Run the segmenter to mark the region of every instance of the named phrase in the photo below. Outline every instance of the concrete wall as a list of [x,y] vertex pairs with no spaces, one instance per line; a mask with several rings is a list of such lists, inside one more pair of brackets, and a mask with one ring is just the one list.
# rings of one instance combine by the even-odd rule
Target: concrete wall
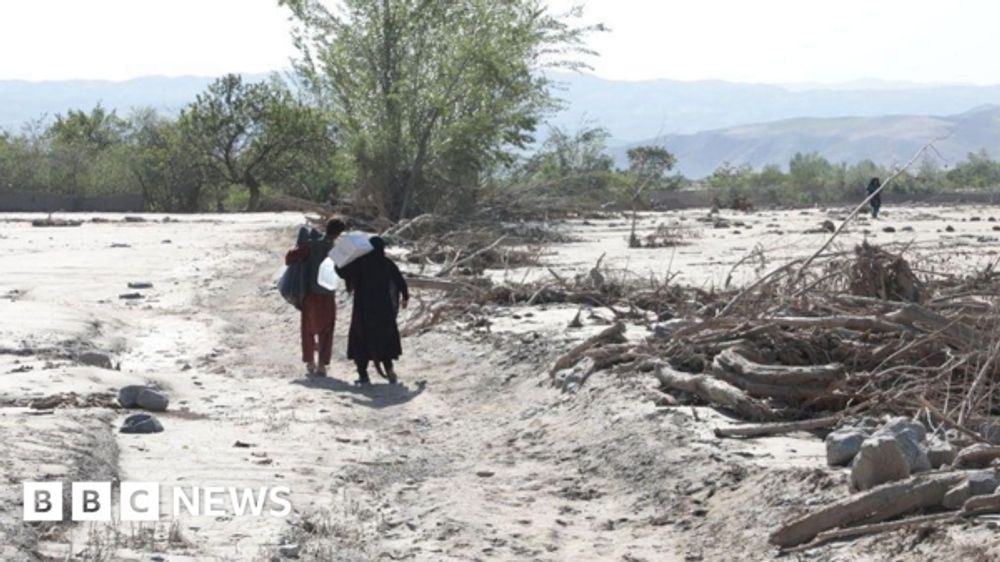
[[141,194],[116,194],[103,196],[81,197],[43,192],[25,192],[0,190],[0,212],[55,212],[59,211],[70,212],[138,212],[144,210],[144,200]]

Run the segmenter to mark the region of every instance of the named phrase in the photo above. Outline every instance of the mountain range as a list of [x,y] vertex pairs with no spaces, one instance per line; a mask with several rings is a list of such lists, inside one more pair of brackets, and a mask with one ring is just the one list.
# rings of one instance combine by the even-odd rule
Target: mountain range
[[[1000,148],[1000,125],[996,106],[1000,106],[1000,86],[901,84],[864,81],[838,85],[772,85],[709,81],[680,81],[670,80],[616,81],[585,74],[554,73],[549,76],[557,83],[555,94],[563,100],[563,109],[549,118],[548,126],[574,131],[582,127],[601,126],[609,131],[614,152],[620,160],[626,148],[636,143],[660,143],[679,155],[678,170],[695,178],[710,173],[723,161],[761,166],[768,163],[785,164],[794,152],[815,150],[834,161],[853,162],[867,157],[885,165],[908,157],[912,149],[940,135],[952,135],[938,147],[947,158],[962,158],[969,150]],[[88,109],[99,103],[122,114],[139,107],[152,107],[169,114],[177,112],[210,84],[212,77],[147,77],[120,82],[96,81],[29,82],[0,80],[0,128],[16,131],[27,122],[75,109]],[[251,80],[263,79],[264,75],[252,75]]]
[[985,149],[992,157],[1000,156],[1000,105],[986,105],[951,116],[900,115],[871,117],[799,118],[732,127],[690,134],[666,135],[615,148],[612,152],[619,164],[624,165],[626,150],[635,144],[648,144],[664,146],[677,156],[677,170],[686,176],[696,178],[709,175],[726,161],[735,165],[748,164],[757,169],[769,164],[785,166],[796,152],[816,152],[835,163],[845,162],[851,164],[867,159],[884,165],[903,164],[922,147],[933,140],[936,151],[929,155],[941,168],[965,158],[969,153]]

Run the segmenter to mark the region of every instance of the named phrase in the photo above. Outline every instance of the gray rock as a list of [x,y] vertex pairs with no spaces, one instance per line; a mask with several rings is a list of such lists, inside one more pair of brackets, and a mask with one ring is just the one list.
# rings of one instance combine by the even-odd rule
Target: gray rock
[[979,428],[979,433],[990,443],[994,445],[1000,445],[1000,423],[996,422],[985,422]]
[[867,433],[859,429],[851,427],[844,427],[828,434],[825,440],[827,462],[829,466],[845,466],[849,464],[861,449],[863,443],[868,436]]
[[280,556],[284,558],[295,559],[299,558],[300,550],[300,546],[297,544],[286,544],[278,547],[278,552]]
[[888,432],[894,435],[899,435],[904,434],[910,436],[913,441],[919,443],[926,440],[926,430],[922,424],[906,417],[896,417],[891,419],[882,426],[878,431]]
[[148,387],[140,385],[129,385],[119,389],[118,394],[118,400],[120,405],[124,408],[135,408],[137,405],[137,398],[139,393]]
[[167,396],[157,390],[147,386],[139,385],[131,385],[120,388],[118,395],[118,401],[123,408],[139,408],[151,411],[161,412],[166,410],[169,404],[169,400]]
[[968,499],[972,496],[970,486],[968,481],[964,481],[951,489],[945,494],[941,504],[945,509],[954,510],[961,508]]
[[150,411],[158,412],[162,412],[167,410],[169,403],[169,398],[164,394],[154,389],[146,388],[140,391],[136,399],[136,403],[139,408]]
[[887,434],[876,434],[865,440],[859,452],[852,461],[850,483],[852,490],[863,491],[884,483],[904,479],[910,475],[910,465],[899,439]]
[[968,455],[977,451],[991,448],[991,446],[985,443],[979,443],[963,448],[958,454],[955,461],[956,468],[986,468],[992,461],[991,457],[984,460],[977,462],[967,456]]
[[932,468],[924,442],[926,438],[926,430],[922,425],[907,418],[897,417],[889,421],[873,434],[889,436],[897,440],[906,457],[910,474],[926,471]]
[[970,473],[965,481],[957,485],[947,492],[944,498],[942,505],[947,509],[960,509],[968,499],[974,496],[979,496],[992,494],[1000,484],[1000,478],[994,470],[978,470]]
[[936,469],[945,466],[950,466],[954,461],[957,455],[958,449],[951,443],[945,439],[933,438],[927,443],[927,453],[931,468]]
[[88,351],[78,355],[77,360],[79,363],[90,366],[106,369],[113,369],[113,364],[109,355],[100,352]]
[[127,417],[124,421],[120,431],[121,433],[130,434],[145,434],[158,433],[163,431],[163,426],[155,417],[149,414],[134,414]]

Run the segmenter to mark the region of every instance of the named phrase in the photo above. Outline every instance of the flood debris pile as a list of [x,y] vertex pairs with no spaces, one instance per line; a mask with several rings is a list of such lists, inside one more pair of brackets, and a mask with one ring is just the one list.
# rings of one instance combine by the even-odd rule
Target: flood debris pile
[[[865,243],[849,251],[838,251],[784,265],[744,290],[704,295],[699,303],[655,325],[652,336],[637,344],[625,342],[618,323],[554,360],[550,373],[554,383],[571,389],[581,385],[593,372],[614,367],[619,373],[650,372],[674,403],[713,405],[749,423],[717,430],[718,437],[753,437],[803,430],[830,430],[826,442],[829,465],[849,467],[852,496],[794,520],[771,535],[771,543],[788,549],[903,527],[1000,511],[1000,481],[993,462],[1000,458],[1000,422],[993,421],[1000,410],[1000,317],[997,313],[1000,279],[991,266],[973,276],[939,275],[922,279],[901,255]],[[622,300],[638,304],[641,300],[622,296]]]
[[[775,266],[746,287],[719,291],[677,286],[672,279],[644,279],[607,268],[602,261],[572,277],[549,270],[546,278],[523,283],[495,282],[462,271],[464,266],[502,246],[504,240],[483,236],[474,246],[456,250],[445,237],[411,253],[436,264],[436,272],[413,282],[451,294],[415,314],[406,331],[424,330],[446,319],[470,318],[487,327],[495,306],[566,304],[612,313],[612,324],[552,359],[547,372],[552,385],[571,393],[600,372],[654,376],[667,404],[711,405],[746,423],[716,430],[720,438],[756,437],[806,430],[826,431],[827,464],[850,470],[850,495],[823,508],[799,508],[788,523],[772,534],[769,541],[784,549],[810,548],[826,541],[1000,512],[1000,422],[995,421],[1000,408],[1000,275],[991,266],[974,274],[930,274],[906,259],[906,247],[863,245],[844,249],[826,248],[814,255]],[[646,326],[651,334],[640,341],[626,338],[627,326]],[[758,266],[769,258],[761,254],[736,265]],[[568,327],[580,327],[580,313]]]

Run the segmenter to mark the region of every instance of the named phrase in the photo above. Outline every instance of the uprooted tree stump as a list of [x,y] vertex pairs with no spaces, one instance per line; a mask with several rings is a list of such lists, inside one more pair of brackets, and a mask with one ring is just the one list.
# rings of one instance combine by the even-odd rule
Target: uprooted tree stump
[[855,248],[855,258],[851,264],[849,288],[852,295],[898,301],[920,302],[924,291],[923,285],[914,274],[908,262],[903,258],[865,242]]

